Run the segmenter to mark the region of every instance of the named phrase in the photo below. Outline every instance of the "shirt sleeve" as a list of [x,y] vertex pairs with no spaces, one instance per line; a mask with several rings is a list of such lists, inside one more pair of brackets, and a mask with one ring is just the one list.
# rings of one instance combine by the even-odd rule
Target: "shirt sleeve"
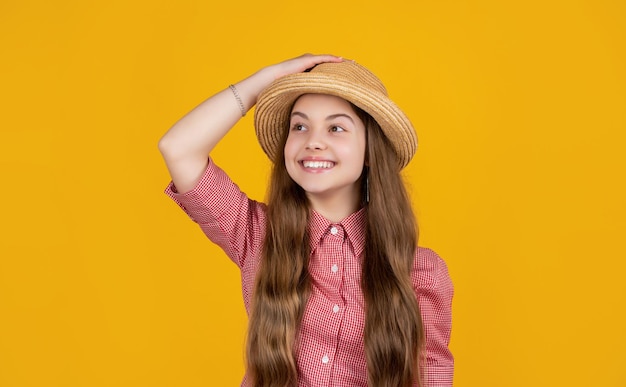
[[445,262],[432,250],[419,247],[417,256],[413,279],[416,289],[425,332],[425,338],[424,379],[426,387],[451,387],[453,381],[454,359],[449,347],[452,319],[451,307],[454,290]]
[[257,257],[260,251],[265,225],[265,205],[248,198],[230,178],[210,158],[207,169],[195,187],[188,192],[182,194],[177,192],[175,185],[171,182],[164,192],[177,203],[180,207],[192,220],[198,224],[209,239],[222,248],[225,252],[239,267],[243,269],[247,257]]

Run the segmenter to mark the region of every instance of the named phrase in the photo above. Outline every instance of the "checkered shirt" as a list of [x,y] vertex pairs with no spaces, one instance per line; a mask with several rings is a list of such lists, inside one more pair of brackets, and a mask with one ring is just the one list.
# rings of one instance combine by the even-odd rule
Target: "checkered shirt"
[[[365,241],[365,214],[363,208],[338,223],[332,223],[313,210],[309,226],[311,253],[309,269],[312,287],[299,332],[298,365],[298,386],[367,386],[366,363],[363,338],[364,320],[364,297],[360,286],[361,262]],[[248,313],[261,253],[266,221],[266,206],[247,197],[218,166],[209,159],[209,166],[195,188],[185,194],[178,194],[172,182],[165,191],[201,228],[211,241],[220,246],[241,271],[244,304]],[[421,247],[417,249],[411,278],[418,299],[426,334],[424,377],[427,387],[451,387],[452,383],[454,359],[448,347],[451,328],[451,306],[453,287],[445,262],[432,250]],[[245,375],[241,386],[248,386]]]

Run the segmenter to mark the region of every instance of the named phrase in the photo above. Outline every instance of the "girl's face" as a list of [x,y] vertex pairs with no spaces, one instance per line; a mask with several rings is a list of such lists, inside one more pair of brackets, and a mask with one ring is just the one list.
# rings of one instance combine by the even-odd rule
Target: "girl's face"
[[297,100],[291,112],[289,132],[284,151],[286,169],[293,180],[305,190],[310,199],[333,200],[349,200],[352,206],[360,201],[359,179],[364,167],[366,143],[366,129],[349,102],[339,97],[321,94],[305,94]]

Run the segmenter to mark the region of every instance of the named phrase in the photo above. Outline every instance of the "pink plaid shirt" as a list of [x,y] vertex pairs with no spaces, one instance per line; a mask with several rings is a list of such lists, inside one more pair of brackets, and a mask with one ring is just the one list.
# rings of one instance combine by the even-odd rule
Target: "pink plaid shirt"
[[[306,306],[300,331],[298,352],[299,386],[367,386],[366,363],[363,338],[364,318],[364,298],[360,287],[361,267],[364,245],[365,214],[363,208],[338,223],[332,223],[313,210],[309,230],[312,255],[310,260],[311,294]],[[266,205],[249,199],[225,173],[210,160],[207,170],[195,188],[184,194],[178,194],[172,183],[165,191],[201,228],[211,241],[219,245],[240,269],[245,307],[248,312],[255,276],[258,268],[266,221]],[[418,247],[412,277],[413,285],[418,298],[426,333],[425,380],[428,387],[452,387],[453,357],[448,348],[451,326],[451,304],[453,288],[445,262],[431,250]],[[241,386],[247,385],[245,376]]]

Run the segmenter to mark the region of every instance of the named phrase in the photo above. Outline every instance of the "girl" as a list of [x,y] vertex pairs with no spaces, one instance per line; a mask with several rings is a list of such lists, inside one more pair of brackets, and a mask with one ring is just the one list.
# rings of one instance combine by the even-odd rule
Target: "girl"
[[[214,243],[218,244],[241,269],[245,307],[250,317],[247,341],[247,371],[241,386],[452,386],[453,359],[448,347],[451,323],[452,286],[445,263],[431,250],[417,247],[417,227],[399,171],[410,162],[418,144],[411,122],[389,98],[383,85],[371,72],[354,62],[328,55],[305,55],[265,68],[203,102],[174,125],[158,143],[173,180],[166,191]],[[215,145],[255,103],[255,129],[261,147],[273,162],[267,205],[250,200],[208,156]]]

